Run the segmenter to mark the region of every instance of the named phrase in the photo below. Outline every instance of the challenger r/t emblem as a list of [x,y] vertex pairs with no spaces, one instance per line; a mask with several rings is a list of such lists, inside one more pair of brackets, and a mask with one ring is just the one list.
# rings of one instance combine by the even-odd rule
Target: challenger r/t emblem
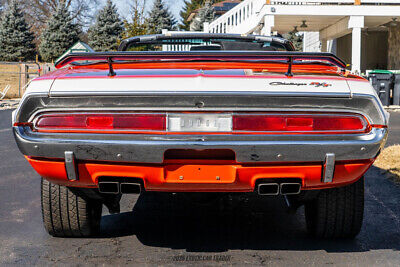
[[285,82],[270,82],[270,85],[275,86],[306,86],[323,87],[329,87],[333,85],[323,82],[312,82],[308,84],[307,83],[303,83]]
[[311,82],[310,85],[312,85],[316,87],[329,87],[333,85],[331,84],[325,83],[324,81],[323,83],[317,82]]

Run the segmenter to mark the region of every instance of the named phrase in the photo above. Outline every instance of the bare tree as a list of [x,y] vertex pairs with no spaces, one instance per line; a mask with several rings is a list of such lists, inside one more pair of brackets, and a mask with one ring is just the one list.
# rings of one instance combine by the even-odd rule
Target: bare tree
[[6,5],[6,3],[9,1],[6,0],[0,0],[0,16],[5,9]]
[[147,29],[146,14],[145,10],[147,2],[146,0],[132,0],[129,2],[130,10],[130,16],[129,20],[127,19],[124,20],[125,27],[125,31],[123,35],[123,38],[127,38],[135,36],[142,35],[146,34]]
[[26,13],[27,19],[32,26],[32,30],[35,32],[36,36],[40,36],[41,31],[43,30],[45,26],[47,21],[56,10],[59,4],[64,4],[68,9],[70,11],[73,18],[76,22],[84,27],[89,26],[93,20],[98,6],[99,0],[19,0],[22,2],[23,8]]
[[138,23],[143,24],[145,23],[146,17],[145,9],[147,5],[148,1],[146,0],[131,0],[129,3],[130,10],[131,12],[132,20],[136,20]]

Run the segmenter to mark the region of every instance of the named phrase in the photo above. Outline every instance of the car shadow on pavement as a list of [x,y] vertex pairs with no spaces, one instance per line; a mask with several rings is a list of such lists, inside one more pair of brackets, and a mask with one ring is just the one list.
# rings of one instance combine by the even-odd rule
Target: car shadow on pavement
[[[146,246],[165,247],[176,249],[184,249],[189,252],[223,252],[234,249],[271,250],[295,250],[299,251],[312,250],[324,250],[328,252],[360,252],[377,249],[383,249],[400,250],[400,233],[379,230],[380,221],[367,218],[361,233],[355,240],[318,240],[307,235],[303,208],[299,209],[296,214],[290,214],[286,212],[287,208],[283,198],[269,197],[259,198],[247,195],[226,196],[221,200],[217,200],[206,203],[198,202],[178,194],[164,194],[142,194],[138,199],[132,211],[115,215],[102,216],[102,229],[103,237],[116,237],[134,235]],[[374,233],[370,234],[371,229],[375,229]]]

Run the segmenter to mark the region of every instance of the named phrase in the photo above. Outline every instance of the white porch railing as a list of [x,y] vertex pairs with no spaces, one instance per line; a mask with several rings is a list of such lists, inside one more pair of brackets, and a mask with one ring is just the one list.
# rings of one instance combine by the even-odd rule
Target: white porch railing
[[273,0],[269,1],[266,1],[267,4],[268,2],[272,5],[341,5],[345,4],[352,5],[365,4],[373,5],[400,4],[400,0],[358,0],[360,1],[354,0],[304,0],[300,1],[286,0]]
[[[162,45],[162,51],[190,51],[191,45],[183,44],[175,44],[171,45]],[[175,33],[181,33],[178,31],[170,31],[167,29],[163,29],[162,32],[162,34]]]
[[273,5],[348,5],[400,5],[400,0],[317,0],[304,0],[300,1],[286,0],[245,0],[214,21],[209,24],[208,28],[208,32],[213,33],[235,33],[244,34],[256,32],[258,31],[258,27],[263,23],[264,16],[266,13],[266,6]]
[[210,33],[247,33],[251,29],[258,26],[259,23],[262,18],[261,11],[266,2],[262,0],[245,0],[214,21],[210,23],[208,28]]

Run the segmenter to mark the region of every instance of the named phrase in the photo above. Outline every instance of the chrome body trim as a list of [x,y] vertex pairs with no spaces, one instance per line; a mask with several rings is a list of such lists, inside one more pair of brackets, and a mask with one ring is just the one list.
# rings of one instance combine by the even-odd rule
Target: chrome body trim
[[335,166],[335,154],[333,153],[327,153],[325,159],[323,167],[323,182],[325,183],[329,183],[333,181],[334,172]]
[[[32,116],[28,122],[31,122],[34,131],[44,130],[49,131],[53,130],[66,133],[76,131],[83,133],[93,131],[92,129],[80,128],[63,128],[63,129],[48,127],[41,127],[41,130],[37,125],[38,121],[44,116],[51,116],[59,114],[67,116],[70,115],[87,115],[100,114],[105,116],[118,114],[119,115],[161,115],[165,116],[166,122],[166,126],[164,130],[129,130],[113,129],[113,132],[117,133],[140,132],[156,133],[163,132],[177,133],[178,134],[184,132],[214,132],[237,133],[248,133],[250,130],[233,130],[233,122],[232,120],[234,116],[246,116],[271,115],[276,113],[260,112],[247,113],[245,112],[238,113],[232,112],[228,112],[212,113],[208,112],[200,113],[189,113],[151,112],[144,112],[140,113],[134,112],[121,112],[115,113],[107,111],[103,112],[65,112],[60,110],[59,112],[48,112],[44,111]],[[194,118],[207,119],[207,117],[215,117],[228,118],[231,120],[227,129],[225,131],[204,129],[193,126],[193,129],[175,130],[170,128],[171,118]],[[357,130],[343,130],[342,133],[363,133],[366,131],[368,124],[362,115],[345,113],[340,115],[340,117],[358,117],[362,122],[364,128]],[[309,112],[297,112],[295,113],[283,113],[275,116],[296,116],[309,115]],[[313,114],[312,117],[327,116],[338,116],[337,114],[327,113],[321,113]],[[259,134],[280,134],[285,132],[269,131],[255,131]],[[318,132],[330,134],[337,131],[334,130],[322,130]],[[109,129],[98,129],[97,132],[105,131],[109,131]],[[301,131],[290,131],[290,133],[304,133]],[[201,117],[205,114],[205,118]]]
[[[267,96],[284,97],[289,95],[297,97],[316,97],[315,93],[305,92],[297,92],[293,91],[289,92],[279,92],[257,91],[177,91],[173,92],[167,91],[152,91],[152,94],[160,96],[190,96],[194,95],[205,96],[238,96]],[[122,91],[118,92],[112,91],[107,92],[103,91],[100,92],[86,91],[73,92],[73,93],[66,91],[51,91],[51,97],[55,97],[76,96],[80,97],[85,96],[128,96],[149,96],[149,91]],[[352,93],[348,92],[318,92],[318,97],[337,98],[350,98]]]
[[[112,96],[79,96],[67,95],[54,97],[50,97],[46,94],[38,94],[26,95],[15,113],[13,113],[13,124],[16,122],[26,122],[32,119],[40,113],[45,112],[70,111],[161,111],[198,111],[200,112],[205,111],[209,112],[216,111],[228,111],[232,112],[239,111],[286,112],[321,112],[330,113],[343,112],[360,114],[366,117],[371,124],[384,125],[388,125],[388,116],[376,96],[364,94],[355,94],[351,97],[330,97],[317,94],[297,95],[290,93],[282,93],[278,95],[270,94],[257,94],[255,95],[244,92],[241,94],[226,92],[216,95],[203,95],[197,92],[192,94],[174,94],[172,91],[170,94],[158,95],[154,93],[145,95],[119,95],[114,91]],[[201,108],[196,104],[202,103]]]
[[254,135],[206,135],[162,135],[140,134],[79,134],[45,133],[33,132],[28,126],[13,126],[14,134],[19,148],[24,155],[36,157],[57,158],[64,158],[65,151],[73,151],[76,160],[95,160],[125,162],[152,163],[162,163],[164,159],[164,153],[169,149],[230,149],[235,152],[237,162],[242,163],[269,162],[324,162],[327,153],[334,153],[337,160],[354,160],[371,159],[375,157],[384,145],[387,137],[387,128],[373,128],[369,133],[357,134],[326,135],[322,134],[310,135],[286,135],[282,134]]

